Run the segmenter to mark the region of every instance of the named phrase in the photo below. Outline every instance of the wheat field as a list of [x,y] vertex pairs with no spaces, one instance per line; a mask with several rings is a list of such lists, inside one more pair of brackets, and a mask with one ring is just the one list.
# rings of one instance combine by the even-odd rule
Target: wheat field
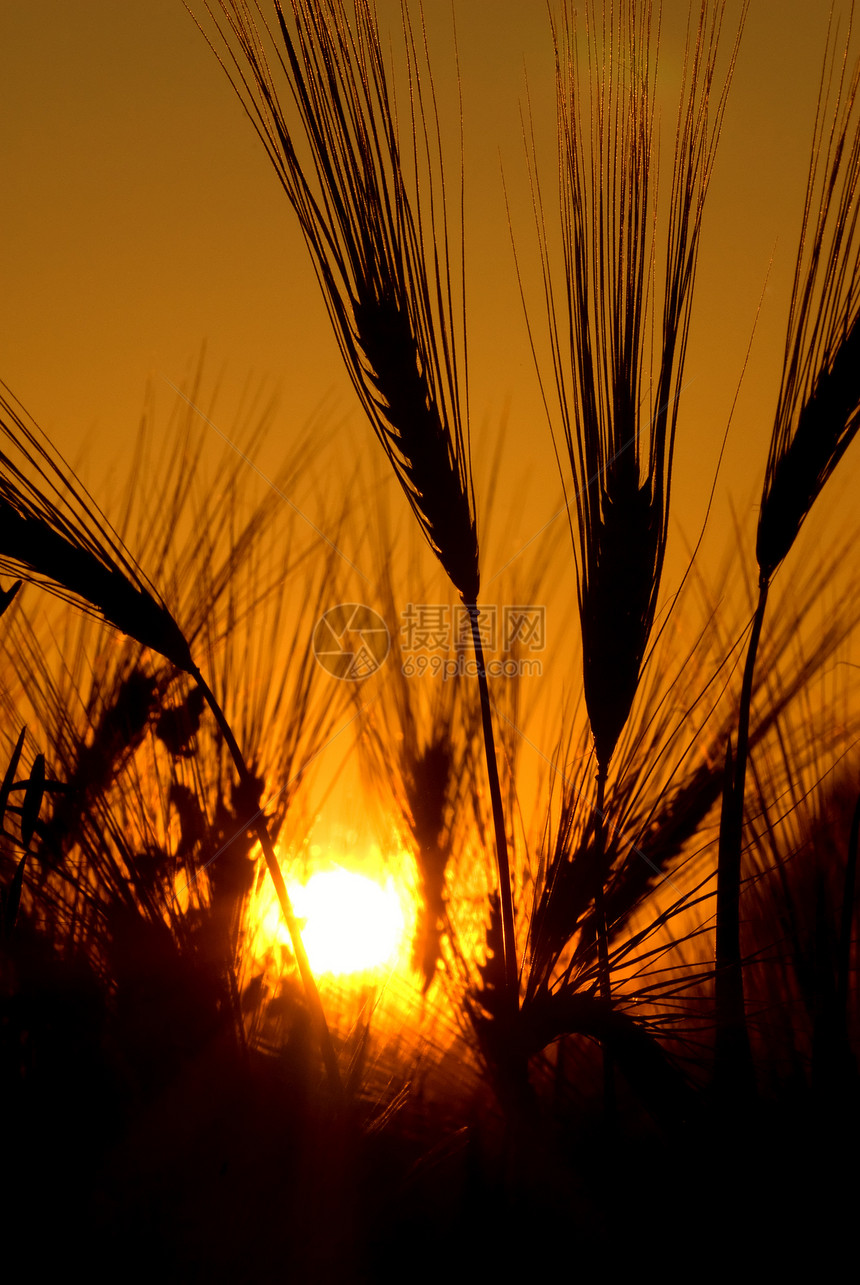
[[857,479],[860,414],[860,45],[853,5],[631,0],[435,4],[429,0],[223,0],[117,5],[5,8],[3,108],[10,148],[3,196],[5,308],[0,379],[0,820],[0,1060],[6,1117],[5,1248],[96,1277],[364,1282],[638,1267],[651,1246],[686,1275],[708,1259],[829,1270],[852,1242],[858,1126],[857,865],[860,819]]

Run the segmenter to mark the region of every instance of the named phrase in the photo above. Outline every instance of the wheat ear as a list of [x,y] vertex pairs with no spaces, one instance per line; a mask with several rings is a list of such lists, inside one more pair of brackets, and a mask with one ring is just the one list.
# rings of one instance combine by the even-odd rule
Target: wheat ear
[[[416,38],[404,7],[403,24],[411,114],[409,142],[403,149],[372,1],[291,0],[292,25],[280,0],[274,0],[280,44],[273,37],[257,4],[221,0],[222,36],[232,82],[268,154],[303,230],[341,352],[358,396],[428,542],[463,599],[472,623],[495,832],[508,994],[516,1004],[518,987],[512,892],[488,687],[478,624],[479,561],[469,443],[464,330],[455,292],[440,131],[432,78],[420,71]],[[300,162],[289,121],[277,94],[273,65],[286,81],[311,163]]]
[[[560,26],[554,27],[563,249],[563,295],[556,300],[546,237],[541,244],[556,393],[573,497],[578,596],[583,639],[584,690],[598,762],[607,766],[630,712],[653,623],[665,555],[674,447],[704,208],[745,13],[744,9],[719,95],[713,94],[724,4],[702,3],[696,28],[688,34],[675,141],[665,252],[658,252],[653,12],[650,0],[625,0],[599,17],[587,4],[584,38],[578,40],[572,4],[565,0]],[[587,76],[580,75],[579,48],[585,43]],[[538,189],[539,227],[544,223]],[[660,338],[654,353],[654,325]]]
[[[554,433],[562,476],[572,488],[572,526],[583,649],[583,685],[598,766],[592,823],[595,864],[594,894],[601,996],[609,1003],[611,990],[605,905],[606,799],[609,765],[635,698],[655,616],[665,555],[675,438],[704,208],[746,11],[744,4],[722,85],[715,95],[716,65],[725,5],[702,0],[697,25],[688,31],[675,140],[665,251],[661,251],[662,288],[658,293],[657,160],[654,96],[654,15],[651,0],[627,0],[608,6],[585,5],[584,34],[577,33],[574,5],[564,0],[560,22],[554,24],[563,269],[558,278],[550,258],[540,186],[532,167],[532,186],[539,236],[556,401],[561,424],[561,449]],[[607,1109],[612,1110],[611,1073],[607,1068]],[[585,75],[578,63],[584,45]]]
[[739,935],[739,907],[744,800],[754,668],[772,578],[796,540],[806,517],[860,427],[860,266],[858,228],[860,180],[860,56],[849,67],[850,21],[840,60],[833,29],[829,28],[815,121],[811,156],[789,314],[782,378],[764,480],[756,541],[759,591],[746,658],[739,713],[736,761],[724,796],[718,877],[715,993],[717,1030],[715,1080],[728,1108],[755,1089],[744,1010],[744,994]]

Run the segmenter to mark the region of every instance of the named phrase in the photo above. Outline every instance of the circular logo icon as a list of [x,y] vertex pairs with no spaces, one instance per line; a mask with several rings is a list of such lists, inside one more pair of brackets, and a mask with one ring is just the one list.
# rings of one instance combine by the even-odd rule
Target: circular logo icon
[[313,637],[313,650],[318,663],[336,678],[354,681],[368,677],[378,670],[387,657],[390,646],[389,631],[383,619],[373,610],[362,604],[350,603],[336,605],[324,613],[315,626]]

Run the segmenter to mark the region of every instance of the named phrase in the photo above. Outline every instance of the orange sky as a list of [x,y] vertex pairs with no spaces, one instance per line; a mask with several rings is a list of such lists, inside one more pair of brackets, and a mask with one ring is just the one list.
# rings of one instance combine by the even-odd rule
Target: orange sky
[[[330,389],[351,410],[349,395],[293,220],[273,174],[212,55],[178,0],[46,0],[36,5],[8,0],[0,16],[4,182],[2,186],[2,376],[51,432],[72,443],[94,428],[111,438],[136,419],[146,378],[156,372],[177,380],[206,340],[212,368],[238,384],[250,373],[277,381],[296,416],[306,415]],[[829,0],[753,0],[728,113],[704,236],[696,331],[709,337],[692,352],[687,376],[716,393],[708,440],[722,425],[772,250],[776,257],[736,436],[750,432],[750,405],[772,406],[775,346],[780,344]],[[500,155],[514,200],[526,194],[519,120],[526,68],[549,163],[553,145],[551,50],[543,0],[466,0],[456,5],[464,88],[470,209],[469,246],[471,340],[474,354],[473,417],[496,416],[509,398],[513,433],[521,428],[531,450],[542,428],[514,274],[500,180]],[[666,4],[665,75],[673,75],[673,41],[685,3]],[[432,30],[443,38],[449,23],[448,0],[428,0]],[[433,50],[441,93],[448,89],[449,51],[441,37]],[[515,216],[517,239],[527,246],[532,230],[523,208]]]
[[[249,377],[280,389],[283,433],[318,411],[347,420],[346,453],[379,450],[354,402],[291,211],[227,81],[179,0],[7,0],[0,12],[0,87],[2,130],[0,376],[73,460],[85,445],[96,458],[113,459],[137,426],[149,378],[165,414],[173,398],[168,383],[185,379],[206,343],[208,376],[220,379],[224,428]],[[728,497],[747,510],[760,486],[776,395],[788,298],[830,0],[752,0],[706,216],[677,456],[676,514],[692,536],[700,519],[770,259],[774,258],[753,352],[734,422],[712,537],[714,556],[725,546]],[[500,174],[503,167],[525,266],[533,240],[519,118],[527,71],[546,183],[552,182],[555,144],[551,46],[544,0],[455,0],[465,107],[468,275],[473,427],[479,442],[507,418],[506,474],[499,501],[511,552],[557,510],[559,483],[528,344],[514,269]],[[449,0],[426,0],[439,96],[453,102]],[[667,0],[662,68],[668,83],[676,73],[686,4]],[[828,512],[850,514],[850,456],[833,482]],[[520,513],[523,474],[531,474],[530,500]],[[383,23],[398,11],[397,2],[383,0]],[[273,469],[280,452],[277,437],[266,448]],[[532,277],[536,310],[540,283]]]

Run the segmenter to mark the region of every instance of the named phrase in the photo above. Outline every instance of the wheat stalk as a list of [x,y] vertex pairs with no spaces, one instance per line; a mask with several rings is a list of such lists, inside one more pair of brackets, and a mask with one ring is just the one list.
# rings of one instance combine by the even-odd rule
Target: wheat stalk
[[[291,0],[292,25],[280,0],[275,0],[279,44],[256,3],[220,0],[223,28],[208,5],[233,68],[227,72],[264,146],[297,217],[314,264],[329,316],[352,383],[426,538],[469,611],[478,672],[487,765],[493,807],[508,995],[516,1005],[518,982],[510,872],[486,671],[478,624],[479,556],[469,444],[464,330],[455,295],[440,128],[432,79],[419,71],[417,40],[404,6],[403,16],[410,108],[409,142],[403,147],[372,0]],[[279,98],[273,67],[286,79],[309,163],[300,160],[291,123]]]
[[818,98],[810,162],[789,313],[782,377],[763,486],[756,545],[760,587],[746,657],[739,712],[736,757],[724,797],[719,863],[716,958],[717,1080],[728,1107],[755,1088],[745,1018],[739,935],[739,904],[744,800],[754,671],[770,586],[776,571],[790,551],[811,508],[860,427],[860,265],[858,227],[860,175],[860,56],[849,70],[853,4],[840,60],[830,26]]
[[[666,549],[674,448],[704,208],[746,11],[744,4],[721,88],[714,94],[718,52],[725,5],[702,0],[696,27],[688,30],[675,139],[664,251],[659,256],[662,286],[658,291],[657,146],[655,123],[654,15],[651,0],[623,0],[618,6],[585,5],[584,35],[577,32],[575,7],[565,0],[554,28],[563,267],[557,277],[551,258],[541,193],[533,162],[531,170],[562,451],[553,430],[563,479],[568,469],[583,654],[584,695],[595,748],[597,784],[593,813],[594,895],[601,996],[609,1003],[611,988],[604,895],[606,875],[606,794],[609,765],[633,704],[654,621]],[[611,1112],[611,1072],[607,1070],[606,1091]],[[584,45],[585,75],[579,68]]]

